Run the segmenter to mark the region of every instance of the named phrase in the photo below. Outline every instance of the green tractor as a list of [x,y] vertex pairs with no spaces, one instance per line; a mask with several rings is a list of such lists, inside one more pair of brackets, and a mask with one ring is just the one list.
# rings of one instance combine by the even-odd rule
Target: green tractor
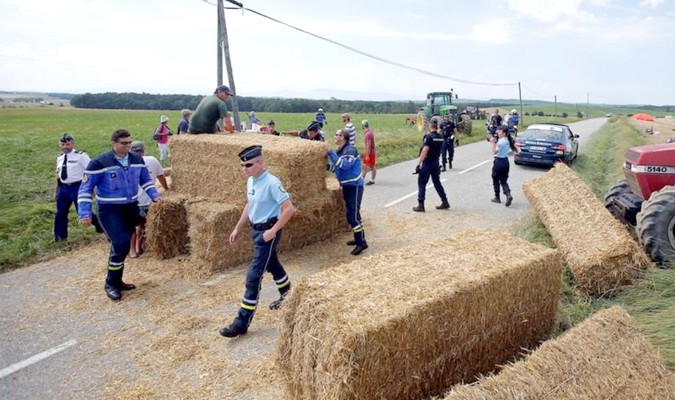
[[446,115],[450,115],[450,119],[457,125],[457,128],[460,133],[471,134],[472,124],[470,116],[458,113],[458,107],[453,104],[453,99],[459,98],[451,89],[450,92],[432,92],[427,94],[426,99],[426,105],[420,109],[418,116],[417,123],[419,131],[425,130],[427,121],[435,118],[439,120]]

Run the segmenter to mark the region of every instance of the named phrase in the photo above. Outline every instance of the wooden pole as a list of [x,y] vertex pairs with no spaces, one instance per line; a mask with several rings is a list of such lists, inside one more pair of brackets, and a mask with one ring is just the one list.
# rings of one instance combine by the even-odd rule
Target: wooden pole
[[[236,90],[233,74],[230,54],[229,49],[229,44],[224,11],[223,0],[218,0],[219,18],[223,52],[225,59],[226,70],[228,77],[229,88],[236,94]],[[234,117],[234,125],[235,131],[241,131],[241,126],[237,99],[237,95],[231,96],[233,117]]]

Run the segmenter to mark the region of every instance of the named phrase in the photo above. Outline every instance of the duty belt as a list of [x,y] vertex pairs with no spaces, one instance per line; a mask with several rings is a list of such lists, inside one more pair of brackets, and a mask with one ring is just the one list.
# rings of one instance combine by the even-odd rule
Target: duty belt
[[62,182],[59,183],[62,185],[69,186],[80,185],[81,183],[81,181],[77,181],[77,182],[68,183]]
[[250,223],[252,230],[262,231],[267,230],[273,227],[275,225],[274,224],[279,220],[275,217],[263,223]]

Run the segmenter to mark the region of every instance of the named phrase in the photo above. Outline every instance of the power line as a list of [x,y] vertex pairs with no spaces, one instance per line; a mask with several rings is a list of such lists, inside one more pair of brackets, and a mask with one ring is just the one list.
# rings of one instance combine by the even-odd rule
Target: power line
[[[313,33],[284,22],[254,10],[243,6],[243,4],[229,0],[225,0],[236,5],[241,9],[248,11],[259,16],[298,31],[335,45],[364,56],[390,65],[420,73],[430,76],[438,78],[450,80],[461,83],[474,85],[495,86],[517,86],[519,83],[493,83],[473,81],[449,76],[440,74],[404,64],[377,56],[355,48],[325,37]],[[199,0],[209,4],[215,5],[206,0]]]

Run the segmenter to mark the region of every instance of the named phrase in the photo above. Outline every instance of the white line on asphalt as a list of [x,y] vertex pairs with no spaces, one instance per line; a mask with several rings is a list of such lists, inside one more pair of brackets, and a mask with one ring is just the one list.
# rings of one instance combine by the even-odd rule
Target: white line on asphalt
[[490,159],[475,165],[458,173],[459,174],[463,174],[467,172],[472,170],[492,161],[494,160],[492,159]]
[[[419,192],[417,191],[414,192],[409,194],[405,196],[391,202],[385,205],[384,208],[387,208],[391,206],[399,203],[417,194]],[[433,187],[433,183],[428,185],[427,185],[426,189],[431,189],[429,188]],[[448,178],[443,178],[442,180],[441,178],[441,183],[446,181],[447,179]]]
[[25,360],[21,361],[1,370],[0,371],[0,379],[8,376],[20,370],[45,359],[62,351],[76,344],[78,342],[73,339],[64,343],[41,353],[35,355]]

